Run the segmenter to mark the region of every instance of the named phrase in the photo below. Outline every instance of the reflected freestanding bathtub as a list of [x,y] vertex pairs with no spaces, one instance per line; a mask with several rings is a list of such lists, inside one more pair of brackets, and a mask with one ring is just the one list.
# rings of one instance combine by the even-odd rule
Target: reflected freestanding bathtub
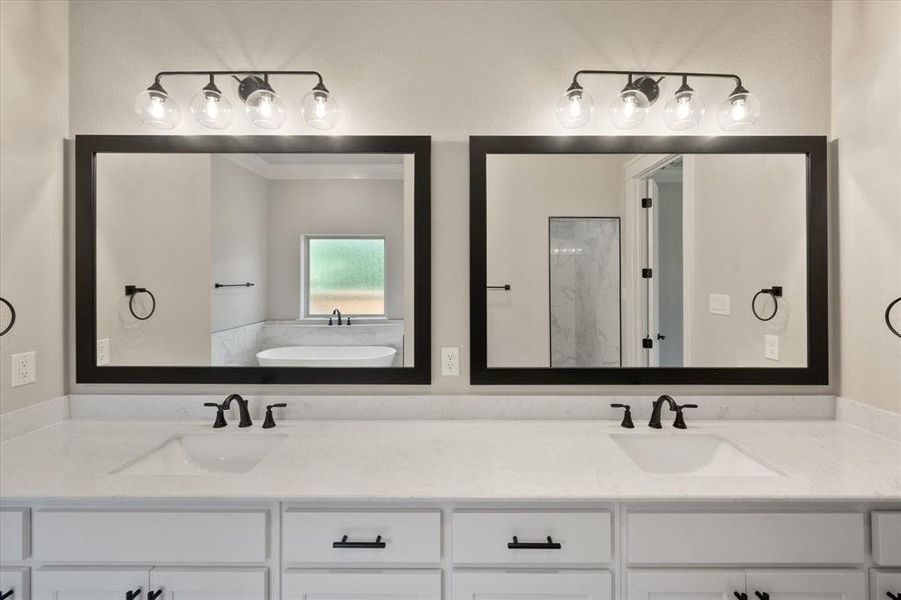
[[268,349],[255,354],[260,366],[307,367],[388,367],[392,365],[397,349],[387,346],[291,346]]

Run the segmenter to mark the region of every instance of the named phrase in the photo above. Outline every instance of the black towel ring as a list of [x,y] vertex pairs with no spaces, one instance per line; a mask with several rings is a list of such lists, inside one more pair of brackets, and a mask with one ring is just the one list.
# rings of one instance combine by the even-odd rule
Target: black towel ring
[[901,303],[901,296],[889,303],[885,311],[884,317],[887,326],[892,333],[897,336],[901,338],[901,332],[892,325],[890,318],[890,313],[892,309],[896,304]]
[[[762,289],[753,296],[751,304],[752,312],[757,319],[764,322],[772,320],[778,312],[779,305],[778,302],[778,298],[782,296],[783,286],[773,286],[769,288]],[[763,294],[769,295],[773,298],[774,304],[774,309],[771,315],[765,318],[760,316],[756,309],[756,300]]]
[[[129,310],[133,316],[135,318],[142,321],[149,319],[154,314],[156,307],[156,303],[155,296],[148,289],[131,285],[125,285],[125,294],[130,297],[129,302]],[[149,295],[152,302],[152,306],[148,314],[142,317],[136,314],[133,307],[133,302],[135,298],[140,293],[145,293]]]
[[8,325],[0,332],[0,336],[4,335],[10,331],[14,325],[16,320],[16,312],[12,304],[7,300],[1,297],[0,296],[0,301],[7,306],[10,312],[10,321]]

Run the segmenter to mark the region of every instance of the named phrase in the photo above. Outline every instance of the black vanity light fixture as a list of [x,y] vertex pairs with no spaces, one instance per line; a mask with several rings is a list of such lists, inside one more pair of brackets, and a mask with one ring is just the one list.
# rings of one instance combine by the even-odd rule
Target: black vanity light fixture
[[190,111],[199,124],[210,129],[225,129],[231,124],[233,116],[232,104],[216,84],[215,76],[230,76],[237,81],[237,94],[242,101],[247,115],[253,124],[264,129],[278,129],[284,124],[288,113],[287,103],[275,91],[269,80],[270,75],[287,76],[315,76],[318,81],[301,101],[301,113],[309,127],[322,130],[331,129],[337,122],[340,115],[340,107],[324,84],[321,74],[314,71],[165,71],[157,73],[152,84],[137,95],[135,106],[135,112],[142,122],[160,129],[171,130],[180,122],[181,108],[161,84],[162,77],[181,76],[208,76],[208,82],[191,100]]
[[557,103],[556,114],[558,120],[565,128],[578,128],[588,124],[594,109],[594,101],[579,82],[579,77],[583,75],[614,75],[627,77],[627,83],[609,105],[608,114],[614,126],[622,130],[633,129],[641,124],[660,95],[659,83],[665,76],[682,77],[682,83],[673,96],[665,105],[663,117],[665,123],[671,130],[682,131],[690,129],[699,124],[705,113],[705,104],[688,83],[688,78],[726,78],[735,81],[735,87],[721,105],[717,117],[720,128],[728,132],[739,132],[748,129],[757,121],[761,111],[760,100],[743,87],[740,77],[734,74],[718,73],[664,72],[607,70],[581,70],[576,72],[568,89]]

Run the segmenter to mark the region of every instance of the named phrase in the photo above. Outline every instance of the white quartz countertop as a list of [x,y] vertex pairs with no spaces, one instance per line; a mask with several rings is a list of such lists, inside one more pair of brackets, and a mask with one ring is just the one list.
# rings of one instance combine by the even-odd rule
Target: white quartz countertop
[[[842,423],[830,421],[689,421],[690,430],[663,429],[662,435],[710,433],[723,436],[750,455],[783,473],[773,477],[653,475],[641,471],[611,438],[610,434],[652,433],[642,422],[631,432],[606,421],[284,421],[274,430],[240,429],[234,424],[214,432],[208,422],[113,421],[64,421],[0,444],[0,498],[5,504],[17,500],[64,499],[232,499],[381,501],[386,500],[712,500],[737,499],[844,500],[901,500],[901,444]],[[165,443],[172,436],[189,433],[219,433],[248,435],[287,434],[287,438],[246,474],[150,475],[109,474],[123,464]]]

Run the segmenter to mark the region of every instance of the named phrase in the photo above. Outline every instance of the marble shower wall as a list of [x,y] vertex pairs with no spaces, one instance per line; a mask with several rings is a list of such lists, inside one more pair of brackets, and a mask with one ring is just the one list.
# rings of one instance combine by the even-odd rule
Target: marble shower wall
[[384,323],[358,323],[348,326],[332,326],[310,323],[300,323],[292,321],[265,321],[212,333],[212,346],[213,366],[257,366],[256,353],[266,349],[288,346],[350,346],[373,345],[394,347],[397,351],[392,367],[403,367],[404,326],[402,321],[391,321]]
[[552,367],[618,367],[621,363],[620,283],[620,219],[611,217],[551,217],[549,226],[550,276],[550,330]]

